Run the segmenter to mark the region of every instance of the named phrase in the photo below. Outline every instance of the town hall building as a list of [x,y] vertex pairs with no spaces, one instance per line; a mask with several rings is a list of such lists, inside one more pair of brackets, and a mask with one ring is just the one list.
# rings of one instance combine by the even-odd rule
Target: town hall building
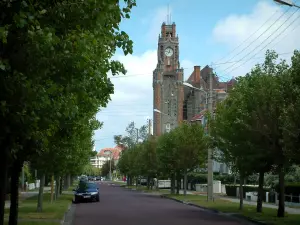
[[[206,66],[202,69],[198,66],[194,66],[194,70],[186,81],[184,79],[184,71],[180,64],[179,38],[176,32],[176,23],[168,24],[164,22],[161,26],[161,32],[158,39],[157,58],[157,65],[153,73],[153,136],[159,136],[170,131],[184,121],[195,122],[203,120],[204,111],[206,111],[208,107],[208,97],[210,82],[209,76],[212,72],[213,80],[213,108],[215,108],[217,103],[226,98],[228,92],[234,85],[236,81],[233,79],[227,82],[220,82],[218,78],[214,73],[212,67]],[[185,83],[191,84],[195,88],[188,87]],[[194,88],[204,89],[200,91]]]

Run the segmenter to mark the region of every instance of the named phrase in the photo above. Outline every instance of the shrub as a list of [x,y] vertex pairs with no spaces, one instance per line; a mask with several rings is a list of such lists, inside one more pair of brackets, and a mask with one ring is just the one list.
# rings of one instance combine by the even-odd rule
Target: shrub
[[[285,193],[286,195],[290,195],[293,194],[291,195],[299,196],[300,194],[300,183],[286,183],[285,188]],[[277,184],[275,188],[276,192],[279,192],[279,185]]]

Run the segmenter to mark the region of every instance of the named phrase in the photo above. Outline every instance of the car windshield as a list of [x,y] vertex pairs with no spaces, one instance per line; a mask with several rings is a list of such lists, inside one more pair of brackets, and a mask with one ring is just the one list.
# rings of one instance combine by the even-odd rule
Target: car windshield
[[97,185],[93,183],[81,182],[80,182],[78,187],[78,191],[84,191],[90,189],[97,189]]

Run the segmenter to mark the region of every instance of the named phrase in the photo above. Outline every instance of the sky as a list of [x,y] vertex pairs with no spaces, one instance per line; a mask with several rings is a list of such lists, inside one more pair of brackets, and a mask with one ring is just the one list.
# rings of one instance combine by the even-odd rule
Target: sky
[[[111,78],[115,88],[114,94],[111,95],[111,100],[106,108],[101,109],[97,115],[97,119],[103,123],[102,129],[96,131],[94,137],[96,150],[99,151],[104,148],[115,146],[113,136],[126,134],[125,130],[128,124],[133,120],[138,128],[147,123],[147,119],[153,119],[153,98],[152,75],[157,63],[157,50],[158,36],[160,32],[161,24],[167,20],[168,10],[171,15],[171,22],[176,22],[176,28],[179,38],[180,64],[184,69],[184,76],[186,80],[193,70],[193,66],[200,66],[211,65],[221,80],[228,80],[234,77],[245,75],[255,64],[263,62],[264,56],[267,49],[275,50],[281,58],[289,62],[294,50],[300,48],[300,42],[296,41],[300,34],[300,12],[297,8],[280,5],[271,0],[218,0],[214,1],[206,0],[137,0],[137,6],[132,11],[130,19],[122,21],[120,29],[126,32],[134,43],[133,54],[125,56],[121,51],[117,51],[113,58],[122,62],[127,70],[127,74]],[[296,4],[300,5],[300,0],[293,0]]]

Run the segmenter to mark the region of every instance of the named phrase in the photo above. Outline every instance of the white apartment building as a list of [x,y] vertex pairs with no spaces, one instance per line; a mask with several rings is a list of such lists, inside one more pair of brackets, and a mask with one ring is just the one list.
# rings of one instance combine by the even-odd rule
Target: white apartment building
[[90,159],[91,165],[97,168],[102,168],[102,166],[103,166],[105,162],[109,160],[109,156],[103,156],[95,155],[97,156],[93,157]]
[[105,163],[107,161],[111,158],[109,157],[113,158],[113,159],[115,163],[117,162],[120,156],[121,150],[125,149],[120,146],[117,146],[113,148],[105,148],[100,150],[98,154],[90,159],[91,164],[97,168],[102,168],[102,167]]

